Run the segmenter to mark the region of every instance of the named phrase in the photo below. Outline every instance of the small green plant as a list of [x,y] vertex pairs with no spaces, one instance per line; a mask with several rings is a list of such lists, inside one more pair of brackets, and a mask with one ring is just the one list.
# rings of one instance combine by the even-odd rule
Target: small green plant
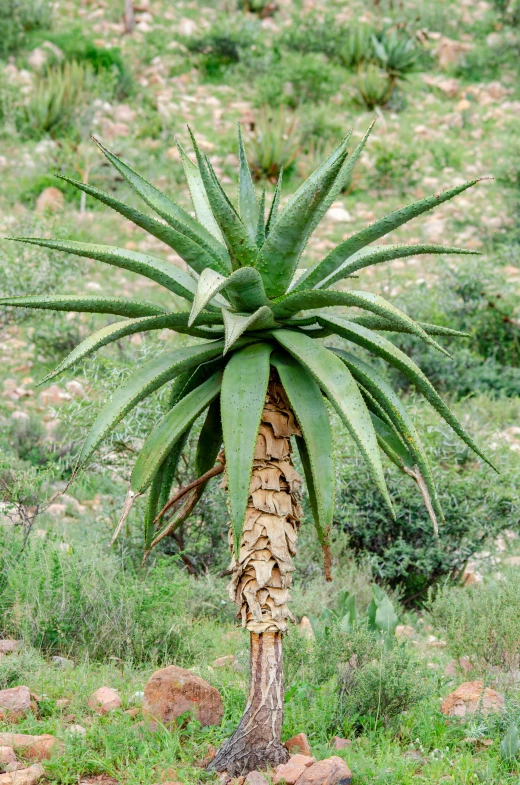
[[402,29],[393,29],[391,30],[384,30],[377,34],[372,36],[372,42],[375,60],[388,74],[391,80],[403,79],[417,68],[419,52],[415,39]]
[[317,53],[305,53],[290,51],[282,53],[280,59],[268,73],[264,73],[256,82],[257,94],[257,103],[275,106],[282,104],[295,108],[303,104],[318,104],[326,101],[339,91],[344,81],[344,71],[327,59],[325,55]]
[[467,588],[448,586],[443,587],[430,602],[428,607],[431,622],[446,638],[448,649],[456,658],[463,656],[469,657],[474,665],[482,671],[493,666],[512,672],[520,667],[520,576],[517,568],[505,569],[500,579],[490,579],[482,585],[475,584]]
[[358,71],[355,83],[359,96],[360,101],[365,105],[367,109],[372,110],[377,106],[383,106],[389,101],[395,86],[392,80],[386,72],[374,63],[368,62],[360,67]]
[[282,169],[287,176],[291,171],[300,151],[302,139],[299,121],[296,115],[287,111],[281,105],[277,110],[263,107],[256,114],[254,131],[251,136],[251,152],[249,162],[256,179],[266,178],[274,183],[278,180]]
[[208,80],[221,80],[230,69],[246,59],[250,55],[251,51],[257,40],[256,26],[247,22],[238,26],[228,25],[215,25],[206,31],[203,35],[188,37],[182,41],[189,51],[198,56],[197,65]]
[[518,728],[516,724],[509,725],[509,727],[505,735],[501,741],[500,748],[501,757],[506,761],[512,761],[517,756],[520,751],[520,740]]
[[25,108],[27,128],[36,135],[47,133],[54,135],[64,134],[71,131],[71,126],[80,124],[83,116],[88,93],[92,89],[94,81],[94,73],[92,67],[87,64],[66,61],[63,65],[51,68],[44,74],[38,77],[32,94]]
[[[394,605],[386,593],[378,586],[374,584],[372,599],[362,620],[372,632],[388,646],[392,646],[395,639],[395,630],[398,623],[398,619]],[[316,634],[321,628],[325,635],[329,634],[332,626],[336,624],[345,632],[352,630],[360,619],[356,605],[356,596],[345,590],[339,593],[337,608],[333,609],[325,608],[319,618],[311,616],[310,621]]]
[[364,63],[368,62],[374,58],[374,31],[372,27],[366,24],[358,24],[349,28],[344,38],[339,54],[339,59],[346,68],[355,70]]

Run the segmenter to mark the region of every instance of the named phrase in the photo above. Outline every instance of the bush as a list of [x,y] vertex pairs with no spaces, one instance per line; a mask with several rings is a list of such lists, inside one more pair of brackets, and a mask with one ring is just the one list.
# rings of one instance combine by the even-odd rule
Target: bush
[[504,571],[500,578],[490,579],[481,585],[475,584],[467,588],[444,586],[429,604],[428,609],[431,622],[446,638],[448,650],[456,658],[464,656],[469,658],[476,667],[483,670],[491,666],[518,672],[520,665],[520,572],[517,567]]
[[263,107],[259,111],[255,120],[255,127],[248,146],[250,153],[250,164],[256,179],[266,178],[272,182],[277,182],[282,167],[285,174],[289,174],[299,153],[302,139],[297,117],[289,113],[282,107],[273,110],[268,107]]
[[333,734],[345,735],[378,721],[389,723],[393,718],[417,704],[428,693],[427,672],[415,653],[406,643],[389,648],[363,622],[346,632],[337,623],[325,631],[318,630],[314,640],[309,641],[292,632],[287,638],[284,645],[284,661],[287,686],[285,709],[285,723],[288,734],[304,727],[313,737],[328,741]]
[[26,42],[27,33],[34,30],[48,28],[51,24],[51,7],[48,0],[0,0],[0,59],[6,58],[10,54],[15,51]]
[[203,35],[187,37],[183,42],[189,52],[198,55],[198,66],[208,80],[221,80],[230,68],[248,59],[251,55],[252,49],[256,54],[257,34],[257,25],[247,22],[234,26],[229,24],[225,25],[215,25],[207,30]]
[[340,457],[335,525],[348,536],[350,546],[358,558],[370,562],[375,580],[396,589],[407,604],[421,604],[425,598],[428,589],[444,579],[453,579],[475,553],[481,550],[488,539],[496,536],[505,529],[516,529],[520,518],[519,469],[514,462],[501,466],[502,474],[497,476],[489,467],[476,465],[465,447],[457,443],[457,437],[446,428],[429,425],[425,432],[426,441],[435,453],[433,464],[445,467],[436,477],[440,500],[447,521],[440,528],[440,536],[436,538],[421,496],[414,485],[392,465],[386,471],[397,519],[392,519],[365,466],[354,457],[343,453]]
[[323,102],[328,100],[339,91],[344,81],[343,73],[341,69],[328,61],[324,55],[311,53],[307,54],[289,51],[281,54],[279,62],[274,62],[268,72],[261,76],[256,83],[257,92],[256,99],[259,105],[265,104],[275,107],[283,104],[295,108],[302,104]]
[[[52,534],[43,539],[31,539],[23,552],[18,550],[16,538],[2,542],[3,566],[0,605],[3,636],[23,638],[26,644],[39,649],[46,655],[60,654],[103,661],[112,656],[134,663],[160,663],[174,661],[181,665],[192,664],[210,644],[214,631],[211,623],[199,624],[189,610],[193,605],[191,580],[170,561],[158,563],[141,572],[134,570],[130,560],[93,543],[64,549]],[[199,587],[197,602],[200,608],[205,598]]]
[[44,74],[38,77],[35,83],[34,89],[25,108],[25,121],[26,127],[30,132],[38,137],[45,133],[51,133],[52,135],[69,134],[75,125],[78,131],[85,116],[85,106],[88,102],[87,97],[94,85],[94,71],[89,65],[66,61],[64,65],[51,68]]

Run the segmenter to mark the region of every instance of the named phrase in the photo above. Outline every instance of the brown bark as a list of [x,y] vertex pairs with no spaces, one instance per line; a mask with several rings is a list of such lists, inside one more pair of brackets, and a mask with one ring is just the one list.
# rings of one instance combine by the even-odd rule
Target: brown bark
[[[245,712],[235,733],[223,746],[211,764],[211,768],[236,776],[258,768],[277,765],[288,760],[288,751],[280,744],[283,715],[283,681],[282,634],[286,632],[288,619],[292,618],[287,604],[290,599],[289,589],[294,568],[292,558],[296,553],[297,534],[301,519],[300,495],[302,480],[292,465],[290,437],[300,432],[278,377],[273,373],[270,379],[255,452],[250,488],[250,494],[239,554],[233,553],[231,565],[232,578],[229,589],[230,596],[240,608],[238,615],[251,634],[250,689]],[[230,531],[229,543],[233,552],[233,539]]]
[[124,28],[126,34],[131,34],[135,27],[134,4],[133,0],[125,0],[124,5]]
[[278,632],[269,632],[258,634],[251,632],[250,676],[249,695],[243,716],[234,734],[220,749],[211,764],[211,768],[220,771],[227,771],[230,776],[237,776],[259,768],[264,769],[269,765],[273,767],[288,760],[289,753],[281,743],[281,733],[283,717],[283,677],[282,634]]

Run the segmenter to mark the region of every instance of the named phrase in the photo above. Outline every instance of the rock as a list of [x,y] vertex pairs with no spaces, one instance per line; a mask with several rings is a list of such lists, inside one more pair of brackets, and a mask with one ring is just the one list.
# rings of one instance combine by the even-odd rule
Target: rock
[[307,768],[315,764],[315,759],[307,755],[297,754],[292,756],[287,763],[278,765],[276,768],[272,781],[274,785],[282,782],[288,785],[295,785]]
[[48,61],[48,53],[41,48],[37,47],[29,53],[28,58],[28,64],[31,69],[38,71],[42,70]]
[[141,713],[141,708],[139,707],[135,707],[125,710],[125,714],[129,715],[130,717],[135,718]]
[[333,756],[330,758],[319,762],[307,769],[298,781],[298,785],[350,785],[351,781],[351,772],[346,763],[339,756]]
[[165,725],[169,725],[178,717],[188,711],[192,711],[202,726],[215,725],[220,724],[223,714],[223,704],[219,691],[213,687],[200,677],[185,669],[172,665],[155,672],[151,677],[144,690],[143,713],[159,721]]
[[310,639],[314,639],[314,632],[312,628],[312,625],[308,617],[303,616],[300,622],[299,627],[300,632],[303,637]]
[[352,218],[351,214],[341,205],[333,205],[326,214],[327,218],[335,222],[351,222]]
[[261,772],[257,771],[253,771],[246,776],[244,785],[269,785],[266,778]]
[[0,746],[9,746],[13,748],[15,753],[19,753],[26,759],[38,761],[49,759],[54,748],[61,750],[62,746],[60,742],[53,736],[49,734],[40,735],[36,735],[5,733],[0,733]]
[[187,18],[182,18],[179,23],[178,27],[178,31],[179,35],[188,37],[193,35],[197,30],[197,25],[194,20]]
[[415,634],[415,628],[410,625],[397,625],[395,632],[396,637],[401,639],[408,638],[412,638]]
[[84,398],[86,393],[84,386],[76,380],[72,380],[66,384],[66,388],[69,393],[75,398]]
[[13,747],[9,746],[0,746],[0,763],[3,767],[8,764],[17,763],[17,759]]
[[457,65],[463,57],[465,53],[473,48],[473,44],[458,41],[442,36],[439,41],[436,48],[436,55],[438,59],[439,66],[444,69],[453,65]]
[[40,393],[39,398],[44,406],[53,406],[60,405],[67,401],[71,400],[71,395],[63,390],[56,384],[52,384],[50,387]]
[[72,724],[67,728],[67,732],[74,735],[85,737],[87,732],[86,728],[78,724]]
[[309,743],[307,737],[305,733],[300,733],[285,742],[285,746],[291,754],[300,753],[307,756],[311,756],[311,751]]
[[36,212],[40,213],[49,212],[55,212],[61,210],[64,205],[64,194],[57,188],[52,186],[46,188],[41,192],[36,201]]
[[44,776],[45,772],[41,764],[35,764],[27,768],[21,769],[14,773],[7,773],[0,775],[0,785],[33,785]]
[[11,639],[2,639],[0,642],[0,653],[1,655],[15,652],[19,649],[22,644],[22,641],[15,640]]
[[68,699],[58,699],[56,702],[56,707],[62,709],[66,708],[70,705],[71,701]]
[[236,659],[234,655],[230,654],[231,655],[226,655],[216,659],[213,661],[212,666],[218,668],[233,667],[236,663]]
[[20,686],[0,691],[0,717],[2,720],[15,721],[27,715],[31,710],[31,696],[28,686]]
[[113,111],[114,119],[118,122],[130,124],[134,122],[137,116],[137,112],[133,109],[127,104],[119,104],[115,106]]
[[341,737],[336,736],[331,740],[331,745],[335,750],[340,750],[348,748],[352,745],[352,741]]
[[444,699],[441,706],[441,712],[448,716],[454,716],[463,717],[467,714],[473,714],[480,710],[485,716],[490,712],[498,712],[504,708],[504,697],[491,688],[484,688],[483,681],[475,681],[462,683],[458,688]]
[[71,669],[75,668],[75,662],[66,658],[59,656],[51,656],[51,663],[57,667],[64,669]]
[[107,687],[101,687],[91,695],[88,701],[88,706],[103,716],[104,715],[111,711],[121,708],[122,704],[122,700],[117,690]]

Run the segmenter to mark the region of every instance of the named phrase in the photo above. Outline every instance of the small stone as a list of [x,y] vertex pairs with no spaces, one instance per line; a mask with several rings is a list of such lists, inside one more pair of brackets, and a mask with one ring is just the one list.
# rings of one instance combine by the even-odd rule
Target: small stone
[[75,668],[75,662],[69,659],[59,656],[52,656],[51,659],[52,664],[59,668],[66,669],[71,669]]
[[17,763],[17,759],[14,750],[11,746],[0,746],[0,763],[4,766],[8,764]]
[[352,218],[351,214],[342,206],[332,206],[328,211],[326,215],[329,220],[336,222],[351,222]]
[[126,710],[125,713],[126,714],[133,718],[136,718],[141,712],[141,708],[139,707],[134,707]]
[[311,756],[311,751],[309,743],[307,737],[305,733],[300,733],[285,742],[285,746],[291,754],[300,753],[307,756]]
[[397,625],[395,632],[395,636],[402,639],[407,638],[412,638],[415,634],[415,628],[410,625]]
[[299,627],[300,632],[302,636],[308,639],[314,639],[314,633],[311,622],[307,616],[303,616],[300,622]]
[[348,748],[352,745],[352,741],[348,739],[336,736],[331,740],[331,745],[335,750],[340,750]]
[[28,64],[31,69],[38,71],[42,70],[48,61],[48,54],[41,48],[37,47],[29,53],[28,58]]
[[287,763],[278,765],[276,769],[272,780],[274,785],[283,782],[287,785],[295,785],[307,768],[312,767],[316,759],[306,755],[297,754],[292,756]]
[[44,189],[37,198],[35,208],[37,213],[52,212],[56,212],[62,209],[64,205],[64,195],[59,189],[53,186]]
[[76,380],[72,380],[66,384],[66,388],[71,395],[75,398],[84,398],[86,393],[84,387],[81,383]]
[[480,710],[485,716],[490,712],[497,712],[502,710],[505,704],[504,697],[494,690],[490,688],[484,688],[483,681],[476,681],[462,683],[458,688],[444,699],[441,706],[441,712],[448,716],[464,717],[468,714],[474,714]]
[[85,737],[87,732],[86,728],[81,725],[77,724],[72,724],[67,728],[67,732],[73,735],[75,735]]
[[88,701],[88,706],[103,716],[109,712],[121,708],[122,702],[120,695],[116,690],[108,687],[101,687],[91,695]]
[[350,785],[351,781],[351,772],[346,763],[339,756],[333,756],[330,758],[319,762],[307,769],[298,781],[298,785]]
[[31,697],[29,688],[24,685],[0,691],[0,719],[10,721],[16,721],[27,715],[31,710]]
[[223,704],[219,691],[201,678],[188,670],[172,665],[155,672],[151,677],[144,690],[143,713],[166,725],[171,725],[177,717],[187,712],[193,712],[202,726],[219,725],[223,716]]
[[222,668],[233,667],[236,663],[236,657],[231,654],[230,655],[226,655],[216,659],[213,661],[212,666],[218,668]]
[[16,652],[20,647],[22,645],[22,641],[15,640],[9,639],[0,640],[0,654],[7,654]]
[[249,773],[246,777],[244,785],[269,785],[266,778],[260,771],[254,771]]
[[44,776],[45,772],[41,764],[34,764],[32,766],[18,770],[16,774],[7,773],[0,775],[0,785],[33,785]]
[[71,703],[70,699],[58,699],[56,702],[56,707],[62,709],[67,708],[70,704]]
[[62,748],[61,743],[53,736],[49,734],[39,735],[20,734],[10,733],[0,733],[0,746],[8,746],[13,748],[15,752],[30,760],[40,761],[50,758],[51,752],[56,745],[58,749]]

